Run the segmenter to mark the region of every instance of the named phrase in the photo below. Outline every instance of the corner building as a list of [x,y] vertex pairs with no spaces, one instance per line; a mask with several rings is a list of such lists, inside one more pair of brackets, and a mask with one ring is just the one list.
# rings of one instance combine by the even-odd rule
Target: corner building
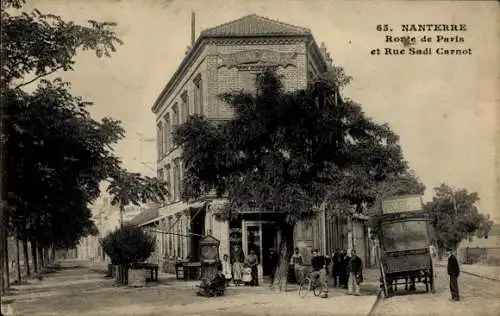
[[[183,171],[183,163],[181,159],[181,149],[173,146],[172,131],[176,126],[185,122],[190,115],[200,114],[213,121],[231,120],[232,110],[217,97],[222,93],[243,90],[254,91],[256,75],[266,66],[274,66],[283,77],[285,89],[304,89],[313,76],[326,70],[331,61],[323,46],[318,46],[309,29],[291,25],[255,15],[250,15],[203,31],[189,50],[178,68],[157,99],[151,110],[156,114],[158,158],[158,176],[168,183],[168,188],[172,195],[169,201],[159,209],[158,216],[142,223],[141,226],[154,227],[158,232],[157,239],[161,246],[157,255],[161,264],[189,256],[195,261],[199,260],[198,247],[199,235],[211,234],[220,240],[220,254],[230,254],[234,245],[240,244],[246,255],[251,248],[255,249],[263,266],[264,275],[271,273],[266,265],[269,248],[278,249],[280,233],[275,224],[277,214],[259,212],[240,214],[236,220],[227,221],[219,218],[217,214],[223,201],[209,196],[187,203],[180,200],[181,182]],[[323,213],[315,220],[297,225],[293,244],[300,248],[304,257],[309,258],[312,248],[318,248],[329,254],[334,247],[347,248],[346,224],[336,219],[326,219]]]

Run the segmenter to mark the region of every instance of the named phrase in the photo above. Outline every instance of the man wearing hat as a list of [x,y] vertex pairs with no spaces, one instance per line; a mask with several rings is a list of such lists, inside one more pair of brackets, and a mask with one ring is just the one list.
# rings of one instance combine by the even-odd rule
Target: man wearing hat
[[460,300],[459,296],[458,279],[460,272],[459,264],[457,258],[453,255],[452,251],[453,250],[449,248],[447,251],[448,258],[447,271],[450,278],[450,283],[449,283],[451,295],[452,300],[456,301]]

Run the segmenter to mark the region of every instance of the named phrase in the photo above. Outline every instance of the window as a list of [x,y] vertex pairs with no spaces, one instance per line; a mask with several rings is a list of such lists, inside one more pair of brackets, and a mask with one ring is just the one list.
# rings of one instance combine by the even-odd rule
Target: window
[[[169,239],[168,242],[169,256],[173,256],[173,235],[171,234],[169,234],[168,239]],[[168,232],[170,232],[172,229],[172,219],[170,216],[168,219],[167,226],[168,224],[167,231]]]
[[166,182],[168,194],[170,195],[168,199],[171,200],[173,197],[172,187],[171,182],[171,167],[168,163],[168,165],[166,165],[164,170],[165,176],[165,177],[164,181]]
[[176,127],[179,125],[180,121],[179,108],[177,103],[175,103],[172,108],[173,120],[173,126]]
[[164,181],[165,180],[165,176],[164,169],[162,168],[157,170],[158,171],[157,174],[158,172],[157,176],[160,181]]
[[186,122],[189,115],[189,99],[187,91],[185,91],[182,95],[181,97],[182,101],[182,109],[181,107],[182,121],[183,123]]
[[240,73],[240,77],[242,81],[243,86],[243,90],[254,92],[256,90],[257,84],[257,76],[258,74],[253,72],[249,72],[245,71]]
[[167,153],[170,151],[171,147],[171,124],[170,115],[168,112],[164,117],[164,122],[165,126],[164,133],[164,139],[165,153]]
[[195,78],[194,83],[195,90],[194,93],[194,113],[199,115],[203,115],[203,87],[202,83],[201,74],[200,74]]
[[174,178],[173,185],[174,185],[173,192],[174,200],[176,201],[180,200],[181,177],[180,174],[180,162],[178,158],[174,160],[174,170],[173,174]]
[[429,238],[427,228],[427,222],[423,220],[410,220],[408,221],[396,222],[384,224],[382,227],[383,233],[382,244],[386,251],[401,251],[417,249],[426,248],[428,243]]
[[176,223],[177,229],[177,242],[176,257],[181,258],[181,236],[180,225],[180,221],[177,217],[177,225]]
[[161,159],[162,156],[164,152],[163,143],[163,126],[162,122],[159,122],[157,126],[157,144],[158,160]]

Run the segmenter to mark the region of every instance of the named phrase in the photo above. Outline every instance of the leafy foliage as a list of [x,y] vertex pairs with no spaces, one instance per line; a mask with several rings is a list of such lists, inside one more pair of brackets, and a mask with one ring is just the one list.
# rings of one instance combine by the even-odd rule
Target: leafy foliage
[[436,235],[437,246],[441,249],[448,247],[456,248],[461,241],[474,235],[479,232],[479,235],[486,235],[491,227],[492,223],[488,216],[480,213],[475,205],[479,200],[479,195],[475,192],[470,192],[465,189],[454,190],[452,187],[443,183],[434,189],[435,193],[433,200],[425,205],[426,210],[429,212]]
[[155,249],[155,239],[147,233],[141,228],[136,226],[125,226],[110,233],[100,241],[103,248],[103,250],[110,258],[112,264],[119,265],[126,265],[138,263],[145,261]]
[[[258,76],[256,92],[227,93],[220,97],[234,110],[234,118],[226,122],[212,122],[201,117],[192,117],[176,131],[174,141],[183,147],[183,157],[185,164],[183,199],[196,198],[215,189],[217,195],[228,195],[228,215],[249,209],[257,209],[283,213],[290,224],[301,218],[311,216],[319,206],[324,206],[332,208],[340,204],[361,206],[364,202],[374,202],[376,194],[372,186],[406,170],[406,163],[403,159],[397,136],[390,129],[388,125],[380,125],[365,116],[359,105],[349,100],[343,102],[338,96],[339,83],[333,80],[333,75],[322,76],[307,89],[290,92],[284,90],[280,77],[271,70],[267,70]],[[349,82],[345,77],[343,83]]]
[[[115,26],[114,23],[89,20],[89,26],[83,26],[77,25],[72,22],[65,22],[61,17],[51,14],[44,14],[35,8],[32,12],[21,11],[16,14],[10,14],[9,10],[2,10],[2,27],[1,31],[2,43],[2,71],[1,80],[3,84],[9,83],[17,79],[23,79],[29,74],[34,74],[35,78],[20,84],[16,87],[21,87],[58,70],[71,70],[75,62],[74,57],[78,49],[94,51],[98,57],[105,56],[110,57],[112,52],[115,52],[117,44],[122,44],[121,40],[117,38],[111,27]],[[24,1],[9,1],[6,5],[20,10]]]
[[[127,172],[120,167],[120,161],[113,153],[112,146],[124,137],[125,132],[118,121],[108,118],[97,121],[87,112],[92,103],[70,93],[70,84],[58,78],[52,81],[45,80],[47,76],[59,70],[64,71],[72,70],[78,50],[93,50],[98,57],[109,56],[121,42],[112,31],[113,23],[89,21],[89,26],[80,26],[50,14],[44,14],[36,9],[29,13],[22,10],[24,1],[2,1],[1,23],[2,49],[1,101],[2,107],[2,126],[6,126],[2,133],[2,150],[7,149],[9,153],[7,161],[8,178],[3,174],[9,188],[8,201],[8,226],[23,238],[33,239],[42,247],[53,245],[65,248],[74,246],[82,236],[98,233],[88,205],[99,196],[101,181],[111,181],[110,191],[120,203],[136,203],[151,199],[160,200],[165,198],[165,189],[158,180]],[[22,89],[35,81],[39,82],[32,93]]]
[[138,173],[132,173],[122,169],[114,173],[107,190],[113,197],[111,203],[114,205],[119,205],[122,207],[131,204],[138,205],[152,201],[158,203],[163,202],[169,194],[164,183],[160,181],[156,178],[152,178],[147,176],[142,176]]

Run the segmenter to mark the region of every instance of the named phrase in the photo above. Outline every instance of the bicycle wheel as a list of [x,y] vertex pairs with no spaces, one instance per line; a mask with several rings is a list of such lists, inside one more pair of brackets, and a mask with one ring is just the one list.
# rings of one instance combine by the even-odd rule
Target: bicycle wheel
[[311,281],[309,278],[305,278],[300,285],[299,289],[299,293],[300,297],[305,298],[310,290],[311,286]]
[[318,284],[315,284],[313,287],[313,291],[314,295],[318,297],[319,296],[322,294],[322,286]]

